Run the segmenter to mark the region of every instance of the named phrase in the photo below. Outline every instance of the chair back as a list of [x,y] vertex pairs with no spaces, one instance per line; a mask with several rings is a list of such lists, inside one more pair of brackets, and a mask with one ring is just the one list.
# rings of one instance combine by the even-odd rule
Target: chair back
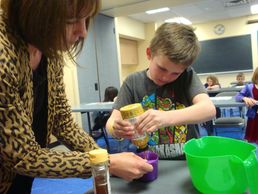
[[[220,109],[221,113],[221,117],[217,118],[213,121],[214,125],[213,124],[214,130],[214,135],[216,135],[220,134],[222,136],[226,135],[225,136],[233,138],[242,139],[245,131],[245,121],[243,117],[242,119],[242,107],[234,107],[228,108],[230,107],[225,108],[221,107]],[[217,94],[216,97],[234,97],[239,92],[235,91],[226,91]],[[238,115],[240,116],[235,116]]]

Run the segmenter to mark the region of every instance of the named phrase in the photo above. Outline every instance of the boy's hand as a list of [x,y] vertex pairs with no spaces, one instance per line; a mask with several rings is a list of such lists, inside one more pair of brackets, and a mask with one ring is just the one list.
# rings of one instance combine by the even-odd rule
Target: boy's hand
[[167,111],[163,111],[150,109],[143,114],[141,115],[137,118],[137,124],[134,126],[136,127],[138,131],[144,131],[151,132],[155,131],[160,128],[169,125],[168,120],[168,118]]
[[114,119],[113,128],[113,135],[118,138],[124,138],[131,139],[135,132],[134,131],[134,126],[129,122],[125,120],[120,119],[116,119],[115,121]]

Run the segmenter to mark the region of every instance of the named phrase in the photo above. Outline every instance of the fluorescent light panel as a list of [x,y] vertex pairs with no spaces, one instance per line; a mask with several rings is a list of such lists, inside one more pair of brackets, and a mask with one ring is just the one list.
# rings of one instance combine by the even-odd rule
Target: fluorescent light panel
[[146,11],[145,13],[149,14],[153,14],[163,12],[165,12],[171,10],[167,7],[163,7],[165,8],[162,8],[151,10]]
[[258,4],[254,4],[256,5],[252,5],[251,8],[251,13],[254,14],[258,14]]
[[176,23],[180,23],[188,25],[191,25],[193,23],[191,21],[183,17],[174,17],[176,18],[171,18],[164,21],[167,23],[174,23],[172,22]]

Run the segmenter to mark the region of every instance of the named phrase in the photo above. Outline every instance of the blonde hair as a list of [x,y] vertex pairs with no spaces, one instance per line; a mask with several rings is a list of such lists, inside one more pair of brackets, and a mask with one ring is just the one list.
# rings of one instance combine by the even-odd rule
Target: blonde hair
[[163,55],[168,57],[171,62],[188,66],[192,64],[198,55],[200,50],[200,45],[196,35],[193,28],[187,25],[175,23],[163,23],[157,30],[154,37],[151,41],[150,46],[151,56],[159,55]]

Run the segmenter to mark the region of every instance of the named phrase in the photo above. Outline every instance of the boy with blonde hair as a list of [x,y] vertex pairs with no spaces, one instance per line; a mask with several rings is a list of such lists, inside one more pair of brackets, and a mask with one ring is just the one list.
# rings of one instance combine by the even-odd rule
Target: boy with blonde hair
[[[190,67],[196,58],[199,52],[199,43],[192,27],[186,25],[173,23],[165,23],[158,28],[155,35],[146,51],[147,57],[150,62],[149,67],[145,70],[128,75],[121,88],[116,101],[114,105],[114,109],[106,125],[110,134],[117,138],[131,138],[134,133],[134,127],[140,131],[146,131],[150,134],[149,149],[157,153],[161,159],[184,159],[184,155],[182,149],[185,142],[190,139],[198,137],[198,132],[195,125],[189,125],[203,122],[212,119],[215,115],[215,108],[201,82],[192,68]],[[141,103],[146,112],[138,117],[136,126],[133,126],[128,122],[122,119],[119,109],[124,106],[133,103]]]

